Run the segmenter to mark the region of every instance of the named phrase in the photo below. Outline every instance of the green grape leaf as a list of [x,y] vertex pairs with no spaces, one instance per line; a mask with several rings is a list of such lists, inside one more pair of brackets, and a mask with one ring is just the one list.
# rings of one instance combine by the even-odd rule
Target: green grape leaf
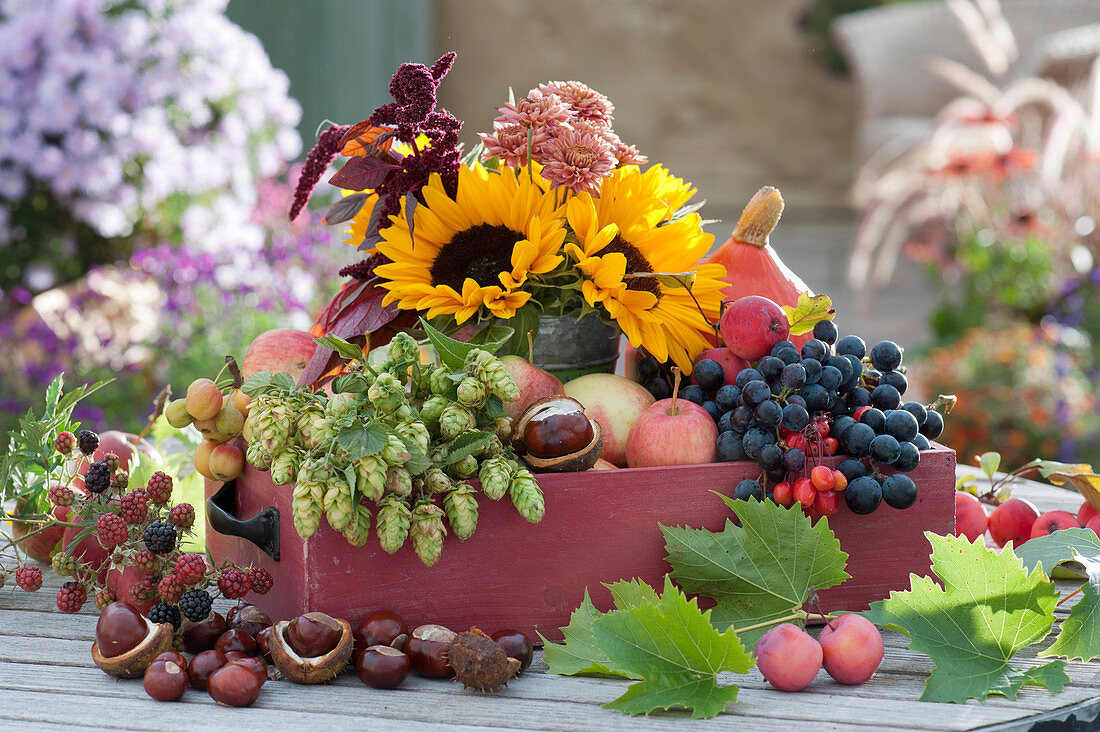
[[450,337],[435,328],[421,316],[420,323],[422,328],[436,350],[443,365],[453,370],[462,370],[467,354],[474,349],[482,349],[494,354],[510,339],[514,332],[512,328],[505,326],[493,326],[485,336],[486,340],[478,343],[460,341]]
[[443,465],[450,465],[460,461],[484,448],[492,436],[492,433],[480,431],[471,431],[459,435],[449,443]]
[[550,673],[567,676],[580,675],[598,675],[630,678],[625,674],[611,669],[609,660],[597,647],[593,629],[593,622],[602,615],[594,606],[586,589],[582,603],[571,614],[569,624],[562,629],[564,640],[562,644],[552,643],[539,634],[544,646],[544,658],[549,668]]
[[616,608],[623,609],[637,607],[655,603],[659,600],[659,596],[652,586],[638,579],[626,581],[620,581],[605,585],[612,595]]
[[818,322],[834,319],[835,312],[830,298],[826,295],[811,296],[808,292],[802,292],[799,296],[796,306],[780,305],[787,317],[790,329],[790,335],[800,335],[810,332]]
[[1015,554],[1020,558],[1025,568],[1030,572],[1037,567],[1049,576],[1054,567],[1064,562],[1086,558],[1100,562],[1100,536],[1091,530],[1080,528],[1069,528],[1044,536],[1037,537],[1014,549]]
[[593,633],[599,650],[606,654],[613,668],[643,680],[631,685],[623,695],[604,706],[631,715],[646,714],[659,709],[665,710],[677,707],[690,709],[692,718],[709,718],[721,713],[729,702],[737,701],[737,686],[718,686],[717,675],[722,672],[747,673],[753,666],[753,657],[744,647],[733,628],[720,632],[710,623],[710,611],[701,611],[695,598],[690,600],[666,577],[664,589],[658,601],[650,600],[639,605],[617,610],[595,619]]
[[[847,556],[823,517],[815,524],[796,507],[787,509],[768,501],[735,501],[723,497],[742,523],[739,527],[728,521],[722,532],[680,527],[662,527],[673,577],[685,591],[713,598],[717,603],[711,614],[717,628],[744,627],[796,613],[808,599],[813,588],[819,590],[840,584],[851,576],[845,570]],[[742,641],[753,646],[765,629],[742,634]]]
[[341,430],[337,437],[337,442],[340,448],[347,452],[349,461],[353,461],[360,458],[374,455],[381,451],[387,445],[388,437],[387,431],[377,426],[371,426],[363,427],[356,426]]
[[1032,539],[1015,550],[1026,568],[1031,569],[1037,567],[1049,575],[1054,568],[1071,561],[1074,572],[1080,571],[1086,580],[1081,589],[1082,595],[1061,625],[1058,637],[1050,647],[1038,654],[1045,657],[1056,656],[1088,662],[1100,655],[1100,551],[1100,537],[1089,529],[1070,528]]
[[328,334],[322,337],[314,338],[315,343],[320,347],[334,351],[341,357],[350,361],[355,360],[363,360],[363,350],[360,346],[353,344],[338,336],[332,334]]
[[1040,571],[1027,572],[1009,547],[997,553],[959,537],[925,533],[932,546],[932,568],[942,587],[929,577],[910,576],[911,590],[892,592],[886,600],[873,603],[864,616],[877,624],[886,625],[910,637],[910,649],[928,655],[935,664],[920,700],[961,703],[970,698],[983,699],[996,692],[1014,700],[1023,684],[1042,686],[1057,694],[1069,680],[1061,660],[1021,671],[1008,663],[1019,649],[1045,638],[1052,626],[1058,591]]

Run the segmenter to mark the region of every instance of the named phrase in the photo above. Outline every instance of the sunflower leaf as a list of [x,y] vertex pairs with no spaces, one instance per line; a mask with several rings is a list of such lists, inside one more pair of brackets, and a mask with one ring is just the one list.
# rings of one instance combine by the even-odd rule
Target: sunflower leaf
[[800,335],[810,332],[818,322],[832,319],[835,315],[831,300],[826,294],[812,296],[807,292],[802,292],[799,296],[796,307],[781,305],[782,310],[786,313],[790,328],[790,335]]

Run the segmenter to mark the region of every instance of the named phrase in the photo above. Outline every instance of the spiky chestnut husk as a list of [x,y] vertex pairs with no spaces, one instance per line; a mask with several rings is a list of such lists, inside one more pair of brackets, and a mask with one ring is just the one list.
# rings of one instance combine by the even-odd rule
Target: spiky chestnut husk
[[472,628],[467,632],[458,634],[449,645],[447,653],[448,662],[455,672],[455,678],[463,683],[465,687],[481,691],[492,691],[507,684],[518,672],[521,665],[518,660],[509,658],[501,647],[488,636],[476,628]]

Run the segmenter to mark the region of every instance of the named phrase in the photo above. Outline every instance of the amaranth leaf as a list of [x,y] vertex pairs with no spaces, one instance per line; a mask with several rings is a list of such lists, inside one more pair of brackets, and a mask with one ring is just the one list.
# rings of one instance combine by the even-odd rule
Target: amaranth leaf
[[[796,507],[786,509],[768,501],[734,501],[723,497],[741,521],[740,528],[729,521],[721,533],[699,529],[662,526],[672,569],[671,575],[685,591],[704,595],[717,601],[711,617],[718,628],[750,626],[797,612],[809,597],[811,589],[822,589],[840,584],[851,576],[845,571],[847,557],[824,517],[815,524]],[[763,629],[742,634],[742,640],[752,646],[763,633]]]
[[1058,591],[1039,570],[1027,575],[1019,559],[1007,547],[998,554],[963,538],[925,533],[932,546],[932,569],[943,584],[942,589],[932,578],[910,575],[911,590],[891,593],[888,599],[874,603],[864,615],[873,622],[894,628],[910,637],[910,649],[930,656],[935,664],[920,700],[961,703],[970,698],[983,700],[991,693],[1001,694],[1014,701],[1023,684],[1043,686],[1056,694],[1069,680],[1062,661],[1054,661],[1043,666],[1021,670],[1008,663],[1018,650],[1045,637],[1051,629]]
[[658,709],[681,707],[691,709],[693,718],[713,717],[722,712],[728,703],[737,700],[737,686],[718,686],[717,675],[722,672],[748,673],[755,662],[732,628],[720,633],[710,622],[710,611],[701,612],[695,599],[689,600],[667,577],[660,600],[614,611],[596,619],[592,626],[598,649],[607,655],[612,668],[643,679],[631,685],[623,695],[603,706],[632,715],[647,714]]

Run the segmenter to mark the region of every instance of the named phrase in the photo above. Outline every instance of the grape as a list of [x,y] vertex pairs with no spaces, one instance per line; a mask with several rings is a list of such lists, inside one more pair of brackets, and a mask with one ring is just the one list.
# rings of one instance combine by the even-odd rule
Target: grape
[[762,487],[758,481],[751,479],[744,479],[735,487],[734,494],[734,498],[740,500],[763,500],[764,496],[764,492]]
[[872,459],[881,464],[887,465],[892,464],[897,460],[901,453],[899,441],[889,434],[879,434],[870,442],[869,452]]
[[797,473],[802,471],[805,466],[805,455],[804,451],[798,448],[789,448],[783,455],[783,463],[789,473]]
[[742,445],[744,453],[749,459],[754,461],[758,459],[761,451],[765,445],[774,444],[774,438],[766,431],[758,427],[751,427],[745,434],[742,440]]
[[782,422],[785,427],[791,431],[798,432],[805,428],[809,421],[809,414],[805,407],[794,403],[789,403],[782,411]]
[[858,421],[872,428],[876,434],[882,434],[885,430],[885,416],[883,412],[876,408],[872,407],[865,410],[860,417]]
[[819,379],[821,374],[822,368],[820,361],[813,359],[803,359],[801,362],[806,371],[806,384],[815,384]]
[[871,394],[870,391],[862,387],[857,387],[850,391],[847,399],[849,406],[853,410],[863,406],[869,406],[871,403],[870,398]]
[[883,494],[881,484],[872,476],[863,476],[850,481],[844,493],[845,500],[850,510],[854,513],[864,515],[872,513],[882,501]]
[[825,365],[834,367],[841,372],[841,384],[851,380],[854,370],[851,362],[846,357],[840,356],[830,356],[825,363]]
[[917,420],[910,412],[899,409],[890,411],[885,413],[885,431],[894,437],[900,442],[906,442],[912,440],[918,433],[918,425]]
[[843,415],[835,418],[831,427],[830,434],[840,440],[842,440],[845,431],[855,424],[857,423],[851,416]]
[[881,373],[877,370],[872,368],[864,371],[862,375],[864,385],[872,391],[878,384]]
[[[765,470],[765,476],[770,483],[775,484],[785,479],[786,475],[786,469],[782,464],[773,468],[769,468]],[[771,495],[769,490],[768,496],[770,499]]]
[[815,339],[810,339],[803,344],[800,354],[803,360],[810,359],[820,361],[829,354],[829,346],[822,341]]
[[783,388],[777,379],[769,383],[769,387],[772,395],[775,396],[779,396],[782,394]]
[[918,433],[918,434],[911,442],[921,451],[930,449],[930,444],[927,438],[923,435]]
[[838,330],[834,322],[830,320],[827,320],[816,323],[813,329],[813,337],[827,344],[831,344],[835,343],[838,337]]
[[836,417],[845,416],[849,415],[851,410],[846,399],[838,395],[834,397],[833,405],[830,409],[831,413]]
[[702,406],[704,410],[708,412],[712,418],[716,422],[720,419],[721,413],[720,409],[714,401],[708,400],[703,402]]
[[834,391],[839,387],[843,379],[841,371],[838,368],[828,365],[823,367],[821,375],[819,379],[818,384],[827,390]]
[[831,403],[832,398],[827,390],[817,384],[808,384],[801,389],[800,393],[806,401],[806,407],[808,412],[813,413],[819,412],[828,408]]
[[746,383],[742,390],[742,398],[745,404],[751,407],[755,407],[771,397],[771,389],[763,380],[754,380]]
[[857,478],[862,477],[868,474],[868,469],[861,461],[850,458],[846,458],[840,462],[837,468],[847,479],[849,483]]
[[714,392],[721,388],[725,380],[725,371],[721,364],[714,360],[710,359],[702,359],[695,364],[693,371],[693,376],[697,385],[707,392]]
[[763,381],[763,377],[758,370],[751,368],[745,368],[740,371],[735,378],[735,385],[739,388],[744,389],[744,386],[749,382],[755,380]]
[[702,405],[707,398],[706,394],[701,387],[694,385],[690,385],[680,390],[679,395],[681,398],[699,405]]
[[746,405],[741,405],[735,409],[731,418],[731,425],[735,431],[742,432],[746,431],[752,423],[754,419],[754,409]]
[[734,411],[730,410],[721,415],[718,421],[718,427],[720,432],[733,431],[732,421],[731,423],[733,412]]
[[872,347],[870,355],[871,362],[875,369],[882,371],[889,371],[896,370],[900,365],[902,361],[902,352],[899,346],[895,343],[889,340],[885,340],[877,343]]
[[758,424],[764,428],[773,429],[778,426],[783,417],[784,409],[775,401],[769,399],[759,404],[755,411],[755,418]]
[[639,360],[637,367],[639,375],[643,382],[659,377],[661,370],[661,364],[656,358],[650,355],[644,357]]
[[914,401],[904,403],[901,408],[910,413],[915,417],[919,427],[924,421],[927,415],[927,411],[925,407],[919,403]]
[[725,385],[718,390],[715,397],[715,402],[722,411],[727,412],[738,406],[741,395],[741,390],[734,385]]
[[860,423],[853,426],[846,431],[844,443],[846,453],[854,457],[865,457],[869,452],[871,442],[876,436],[874,431],[870,426]]
[[887,371],[882,374],[879,380],[880,385],[886,384],[892,386],[897,389],[899,395],[904,394],[907,388],[907,380],[903,373],[896,371]]
[[644,383],[644,387],[658,400],[669,398],[671,395],[671,390],[667,382],[661,378],[655,378],[649,380]]
[[790,389],[800,389],[806,382],[806,368],[800,363],[794,363],[785,366],[780,373],[780,382],[783,387]]
[[879,384],[871,394],[871,404],[877,408],[884,411],[899,408],[901,401],[900,394],[896,388],[887,384]]
[[917,489],[913,480],[906,475],[898,473],[891,475],[884,479],[881,487],[883,500],[889,505],[897,509],[907,509],[915,503],[917,496]]
[[766,356],[757,362],[756,367],[766,381],[770,383],[778,379],[780,373],[786,365],[782,359],[772,356]]
[[866,354],[866,345],[863,339],[854,335],[849,335],[840,339],[836,344],[836,351],[838,355],[852,355],[858,360],[862,359]]
[[773,346],[770,355],[780,358],[786,364],[794,363],[800,360],[798,350],[791,341],[785,340],[778,343]]
[[934,440],[939,437],[943,430],[944,424],[942,415],[934,410],[928,410],[926,418],[920,427],[920,433],[930,440]]
[[778,468],[783,462],[783,450],[778,445],[770,444],[765,446],[761,449],[758,462],[764,469]]
[[911,442],[900,442],[900,454],[897,460],[893,463],[893,467],[900,472],[909,472],[917,467],[920,461],[920,454],[916,445]]
[[744,454],[742,444],[742,437],[737,433],[730,431],[724,431],[719,434],[717,441],[717,461],[734,462],[744,459]]
[[788,404],[797,404],[806,409],[806,401],[801,395],[797,394],[792,394],[787,399]]

